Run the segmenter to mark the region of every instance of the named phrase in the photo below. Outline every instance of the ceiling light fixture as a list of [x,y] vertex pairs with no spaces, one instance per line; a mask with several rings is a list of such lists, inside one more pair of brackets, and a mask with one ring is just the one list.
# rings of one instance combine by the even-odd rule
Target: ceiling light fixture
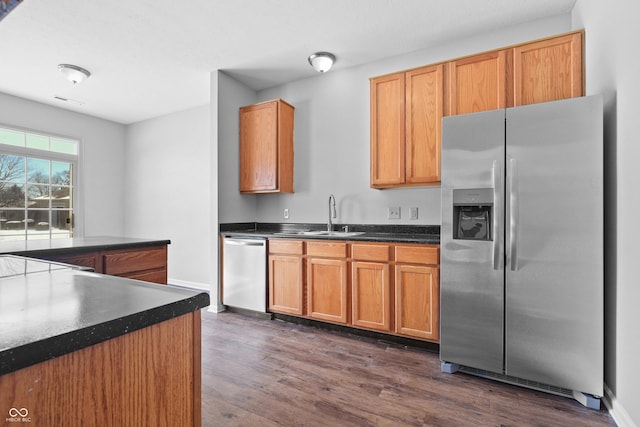
[[317,71],[323,73],[329,71],[333,65],[336,61],[336,57],[332,54],[328,52],[317,52],[309,56],[308,60],[312,67]]
[[80,83],[87,79],[91,74],[89,71],[81,67],[69,64],[59,64],[58,68],[65,78],[74,84]]

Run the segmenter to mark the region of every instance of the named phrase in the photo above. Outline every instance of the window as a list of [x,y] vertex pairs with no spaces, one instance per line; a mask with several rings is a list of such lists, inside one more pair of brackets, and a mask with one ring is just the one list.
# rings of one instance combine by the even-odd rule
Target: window
[[20,240],[66,238],[73,236],[74,208],[79,141],[0,127],[0,240]]

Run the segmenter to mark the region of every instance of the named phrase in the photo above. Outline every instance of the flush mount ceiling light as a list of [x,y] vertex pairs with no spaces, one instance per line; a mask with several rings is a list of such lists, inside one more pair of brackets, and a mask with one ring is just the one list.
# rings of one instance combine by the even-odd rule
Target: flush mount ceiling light
[[335,62],[337,58],[332,54],[328,52],[317,52],[309,56],[308,60],[312,67],[317,71],[323,73],[329,71]]
[[58,68],[65,78],[74,84],[80,83],[87,79],[91,74],[89,71],[81,67],[69,64],[59,64]]

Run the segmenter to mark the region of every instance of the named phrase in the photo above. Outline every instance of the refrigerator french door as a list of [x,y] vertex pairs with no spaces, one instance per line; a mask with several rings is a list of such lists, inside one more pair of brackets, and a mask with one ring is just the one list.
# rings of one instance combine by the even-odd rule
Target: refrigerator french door
[[442,177],[441,282],[441,356],[444,370],[463,366],[519,379],[572,392],[577,399],[584,394],[600,397],[603,391],[603,213],[602,100],[599,95],[443,118]]

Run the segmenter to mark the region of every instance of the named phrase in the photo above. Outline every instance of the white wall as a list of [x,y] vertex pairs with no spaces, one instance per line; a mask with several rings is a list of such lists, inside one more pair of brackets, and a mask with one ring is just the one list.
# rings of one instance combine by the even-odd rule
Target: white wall
[[[338,223],[398,224],[433,225],[440,224],[440,187],[376,190],[369,188],[369,78],[376,76],[497,48],[569,31],[571,27],[571,15],[561,15],[460,40],[353,68],[340,69],[340,57],[335,68],[328,73],[258,92],[258,102],[280,97],[295,106],[294,144],[295,156],[294,194],[243,196],[237,195],[237,110],[238,102],[229,106],[231,116],[220,122],[221,135],[225,135],[224,146],[220,148],[220,222],[234,222],[240,213],[238,198],[255,200],[257,211],[254,220],[265,222],[283,222],[283,208],[289,208],[290,222],[326,222],[328,214],[328,196],[332,193],[337,197]],[[220,81],[221,90],[244,93],[235,80],[228,78]],[[388,206],[401,206],[402,220],[386,220]],[[419,207],[419,220],[409,220],[410,207]]]
[[640,13],[640,4],[635,0],[619,0],[611,2],[596,0],[578,0],[573,10],[573,27],[585,29],[586,94],[602,93],[605,101],[605,326],[605,381],[612,414],[620,426],[640,426],[640,336],[638,332],[640,291],[637,275],[638,241],[640,234],[636,219],[640,206],[640,193],[638,189],[640,178],[639,160],[640,110],[640,59],[636,54],[640,31],[636,20]]
[[95,236],[122,236],[124,232],[124,174],[123,153],[125,141],[125,127],[120,124],[9,95],[0,93],[0,124],[35,131],[74,138],[81,141],[81,160],[82,164],[79,177],[79,184],[82,195],[78,212],[76,235]]
[[256,196],[239,194],[239,108],[257,102],[257,96],[255,92],[223,72],[218,72],[218,121],[220,125],[218,133],[218,156],[217,171],[219,179],[219,194],[220,206],[219,219],[220,223],[254,222],[257,216],[256,205]]
[[210,155],[211,147],[209,105],[147,120],[127,126],[124,155],[126,183],[127,183],[124,208],[125,215],[125,232],[127,236],[154,239],[170,239],[168,262],[169,283],[186,285],[208,289],[214,281],[211,241],[217,231],[211,229],[210,201],[212,196]]

